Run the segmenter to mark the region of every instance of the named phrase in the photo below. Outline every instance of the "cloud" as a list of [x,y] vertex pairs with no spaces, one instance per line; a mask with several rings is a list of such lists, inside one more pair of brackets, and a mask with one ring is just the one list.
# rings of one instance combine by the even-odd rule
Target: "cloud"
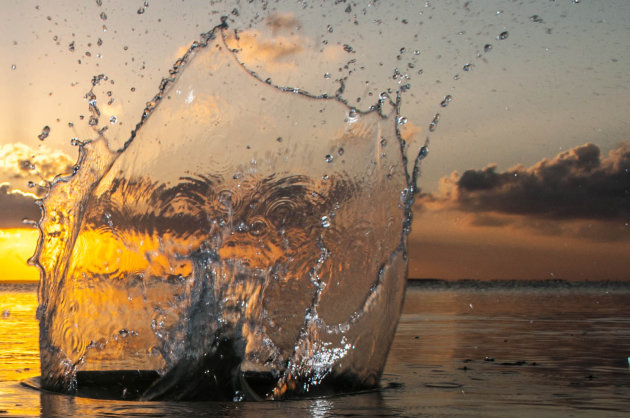
[[630,148],[626,143],[612,150],[607,157],[601,158],[599,147],[593,144],[585,144],[559,154],[551,160],[545,159],[528,168],[519,165],[501,173],[494,164],[480,170],[467,170],[460,177],[455,173],[443,180],[442,185],[445,197],[458,209],[469,212],[494,212],[506,214],[522,215],[553,219],[592,219],[596,220],[625,219],[630,218]]
[[[21,143],[0,145],[0,228],[25,228],[22,219],[39,220],[41,213],[35,202],[38,196],[43,196],[48,189],[45,185],[47,181],[51,181],[56,175],[72,171],[73,161],[69,156],[60,151],[55,151],[43,146],[35,149]],[[28,188],[26,182],[33,182],[34,187]]]
[[461,176],[456,172],[441,179],[440,190],[436,195],[425,194],[418,201],[427,210],[454,210],[470,214],[468,225],[482,227],[512,227],[533,229],[548,235],[570,235],[575,237],[609,241],[630,238],[628,224],[630,220],[630,145],[623,144],[610,151],[607,157],[602,157],[599,147],[593,144],[585,144],[562,153],[551,159],[544,159],[529,167],[518,165],[502,172],[494,164],[481,169],[466,170]]
[[234,33],[230,31],[226,32],[226,44],[235,50],[240,61],[244,63],[249,68],[260,68],[270,71],[288,71],[293,72],[306,66],[313,65],[313,60],[316,56],[323,58],[326,62],[339,60],[343,55],[343,48],[339,45],[327,45],[322,47],[313,39],[300,33],[302,29],[301,24],[292,14],[285,14],[277,13],[268,17],[265,21],[266,25],[258,30],[251,29]]
[[[74,160],[63,152],[42,147],[35,149],[21,143],[8,144],[0,145],[0,182],[10,181],[15,186],[21,186],[26,184],[28,180],[38,183],[43,180],[51,181],[55,175],[64,173],[65,174],[72,172]],[[16,184],[16,180],[24,183],[22,184]]]
[[274,35],[276,35],[278,32],[295,30],[301,26],[299,20],[295,18],[292,13],[276,13],[266,18],[266,22],[265,22],[267,26],[271,28]]
[[238,45],[238,55],[240,60],[245,63],[249,63],[275,69],[295,69],[295,64],[296,56],[303,52],[304,39],[296,35],[284,36],[278,35],[271,38],[264,39],[258,31],[251,30],[239,33],[238,39],[235,43],[233,39],[226,40],[231,44]]
[[25,218],[32,220],[39,220],[41,214],[40,210],[34,202],[36,196],[16,190],[12,190],[10,185],[6,183],[0,183],[0,229],[7,228],[24,228],[25,226],[21,220]]

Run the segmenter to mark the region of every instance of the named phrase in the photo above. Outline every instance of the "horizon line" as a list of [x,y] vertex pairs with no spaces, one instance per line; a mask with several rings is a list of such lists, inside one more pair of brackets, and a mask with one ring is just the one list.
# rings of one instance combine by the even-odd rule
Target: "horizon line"
[[[527,282],[531,283],[536,282],[573,283],[591,282],[608,283],[621,283],[630,282],[630,277],[626,279],[579,279],[555,278],[548,278],[544,279],[536,278],[529,279],[503,278],[445,278],[423,277],[406,277],[407,281],[430,284],[428,283],[456,283],[479,282],[509,283],[520,282]],[[0,284],[35,284],[40,282],[40,280],[24,279],[0,279]]]

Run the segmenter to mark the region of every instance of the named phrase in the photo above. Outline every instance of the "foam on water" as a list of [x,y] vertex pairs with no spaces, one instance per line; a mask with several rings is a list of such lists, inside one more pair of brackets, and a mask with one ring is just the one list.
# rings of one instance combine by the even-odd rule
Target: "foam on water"
[[420,161],[427,153],[423,146],[409,173],[406,146],[400,134],[400,92],[384,93],[367,109],[351,107],[343,97],[343,84],[336,95],[318,95],[264,81],[238,61],[225,39],[228,28],[224,22],[192,45],[164,79],[129,140],[118,151],[111,151],[105,129],[97,139],[80,144],[80,155],[74,175],[57,178],[43,201],[40,242],[33,260],[42,270],[38,309],[43,388],[75,394],[78,371],[156,370],[156,380],[139,396],[143,399],[208,399],[259,400],[376,386],[382,371],[400,313],[406,277],[406,242]]

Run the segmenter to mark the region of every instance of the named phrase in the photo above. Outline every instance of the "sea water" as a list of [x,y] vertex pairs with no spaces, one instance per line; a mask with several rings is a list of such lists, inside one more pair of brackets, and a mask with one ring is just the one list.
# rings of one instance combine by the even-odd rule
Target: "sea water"
[[144,416],[193,415],[206,416],[269,416],[288,415],[316,417],[350,414],[361,416],[560,416],[625,416],[630,410],[630,316],[626,308],[630,300],[630,287],[617,283],[516,283],[504,284],[476,282],[456,283],[425,283],[409,283],[404,309],[379,389],[348,395],[270,403],[176,402],[131,402],[91,399],[38,391],[20,384],[38,376],[38,335],[35,317],[36,290],[34,285],[0,285],[0,311],[5,312],[0,319],[0,410],[3,416],[75,415]]

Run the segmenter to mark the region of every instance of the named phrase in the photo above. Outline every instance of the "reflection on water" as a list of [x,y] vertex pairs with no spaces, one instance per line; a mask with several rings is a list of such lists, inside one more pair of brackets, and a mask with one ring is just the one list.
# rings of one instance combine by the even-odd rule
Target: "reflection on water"
[[0,382],[13,381],[39,374],[38,326],[35,317],[35,312],[37,305],[36,285],[4,285],[0,284]]
[[[496,413],[512,405],[530,409],[544,408],[548,414],[568,408],[583,410],[625,411],[629,408],[630,371],[628,361],[630,354],[630,316],[625,307],[630,301],[628,287],[611,292],[604,286],[595,285],[590,288],[572,289],[464,289],[424,291],[413,287],[408,290],[405,313],[402,317],[386,371],[393,377],[412,369],[406,384],[432,405],[446,407],[450,401],[454,406],[475,405]],[[418,412],[425,411],[429,405],[423,403],[414,407]],[[451,399],[442,396],[450,390]]]
[[36,285],[5,285],[0,283],[0,414],[19,415],[38,415],[40,410],[38,394],[24,392],[17,386],[16,382],[38,375],[40,370],[38,342],[38,326],[35,316],[37,302]]
[[269,416],[290,415],[319,417],[350,413],[362,416],[387,415],[401,416],[430,415],[485,416],[582,415],[620,416],[630,409],[630,313],[626,308],[630,300],[630,286],[618,286],[613,289],[595,284],[584,288],[489,288],[430,289],[425,286],[408,286],[404,310],[381,385],[382,390],[336,397],[265,403],[190,403],[105,401],[38,392],[19,385],[19,381],[39,374],[38,366],[35,286],[0,285],[0,412],[2,416],[57,415],[163,416],[172,415]]

